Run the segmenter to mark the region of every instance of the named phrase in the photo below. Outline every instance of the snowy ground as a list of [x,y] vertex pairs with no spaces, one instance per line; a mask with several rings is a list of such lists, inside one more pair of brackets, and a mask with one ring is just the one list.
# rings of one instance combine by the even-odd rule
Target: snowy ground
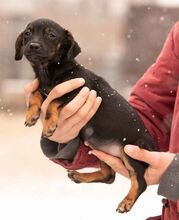
[[64,169],[45,158],[40,149],[39,140],[41,127],[40,123],[36,126],[32,128],[27,128],[23,126],[24,116],[15,114],[10,116],[7,113],[0,116],[0,165],[1,169],[0,176],[0,219],[7,220],[15,219],[22,220],[40,220],[61,219],[65,217],[65,219],[82,220],[100,219],[107,220],[143,220],[148,216],[160,214],[161,210],[161,197],[156,195],[157,187],[148,187],[147,191],[140,197],[130,213],[126,214],[119,214],[115,212],[117,205],[129,189],[129,181],[118,175],[116,181],[111,185],[99,184],[75,184],[68,179]]

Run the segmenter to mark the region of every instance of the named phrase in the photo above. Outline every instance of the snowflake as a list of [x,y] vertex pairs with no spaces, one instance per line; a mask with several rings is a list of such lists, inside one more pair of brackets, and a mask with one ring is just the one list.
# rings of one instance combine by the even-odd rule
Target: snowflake
[[128,139],[124,138],[123,137],[123,141],[126,141]]
[[160,21],[164,21],[164,17],[162,15],[160,18]]

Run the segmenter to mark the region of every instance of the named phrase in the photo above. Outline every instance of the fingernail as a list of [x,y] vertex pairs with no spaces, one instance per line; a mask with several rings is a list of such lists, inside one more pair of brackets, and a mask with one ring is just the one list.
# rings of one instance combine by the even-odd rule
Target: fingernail
[[96,99],[100,102],[102,102],[102,98],[98,96]]
[[131,153],[135,150],[134,149],[132,145],[126,145],[125,148],[125,152],[127,153]]
[[89,92],[89,88],[87,87],[83,87],[81,91],[83,91],[81,92],[85,94]]
[[126,145],[124,151],[127,153],[132,154],[137,151],[135,150],[138,150],[138,146],[130,145]]
[[95,90],[91,90],[90,92],[92,95],[96,95],[97,94]]
[[85,82],[84,78],[78,78],[78,82],[81,84],[84,84]]

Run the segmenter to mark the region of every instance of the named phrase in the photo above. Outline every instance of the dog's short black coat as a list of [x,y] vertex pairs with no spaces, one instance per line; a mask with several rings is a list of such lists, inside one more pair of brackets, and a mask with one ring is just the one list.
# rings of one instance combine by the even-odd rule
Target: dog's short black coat
[[[74,59],[80,52],[80,47],[69,32],[56,23],[48,19],[39,19],[32,22],[26,27],[25,31],[20,34],[16,42],[16,54],[15,59],[20,60],[24,54],[29,61],[30,61],[35,73],[35,77],[38,78],[40,83],[39,90],[44,100],[47,94],[58,84],[71,79],[81,77],[85,79],[85,86],[96,91],[98,96],[102,97],[102,102],[97,112],[81,131],[79,135],[81,139],[87,142],[90,146],[122,158],[129,171],[130,176],[132,176],[134,172],[135,174],[138,185],[137,191],[132,202],[128,205],[130,199],[126,202],[124,201],[125,205],[119,205],[118,210],[120,212],[124,212],[129,211],[136,199],[146,188],[146,183],[143,177],[147,164],[134,160],[124,154],[123,147],[127,144],[133,144],[149,150],[155,150],[155,144],[149,133],[133,107],[115,90],[102,78],[93,73],[76,62]],[[74,98],[80,90],[80,88],[58,99],[60,105],[64,105]]]

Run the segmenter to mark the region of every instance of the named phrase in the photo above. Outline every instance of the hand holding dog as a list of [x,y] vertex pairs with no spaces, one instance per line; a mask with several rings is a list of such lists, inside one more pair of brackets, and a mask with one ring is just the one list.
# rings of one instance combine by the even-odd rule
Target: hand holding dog
[[[55,141],[59,143],[65,143],[71,140],[77,136],[81,129],[93,116],[96,112],[101,103],[101,98],[97,96],[95,91],[93,90],[90,91],[87,87],[83,87],[77,96],[70,102],[65,106],[60,109],[59,114],[58,126],[56,130],[53,135],[48,139]],[[48,104],[54,99],[62,96],[67,93],[84,85],[85,81],[81,78],[73,79],[65,82],[58,85],[51,91],[46,99],[42,105],[41,110],[41,117],[42,123]],[[26,102],[28,106],[29,97],[32,92],[38,89],[39,83],[36,78],[34,81],[26,85],[24,89],[25,93]]]
[[[147,185],[152,185],[160,183],[160,179],[163,174],[172,161],[175,155],[175,154],[167,152],[151,152],[147,150],[143,149],[141,149],[137,146],[131,145],[126,145],[124,149],[125,153],[132,158],[149,164],[149,167],[146,169],[145,176],[144,176],[147,183]],[[127,170],[120,159],[118,158],[105,153],[97,150],[92,150],[91,153],[96,156],[107,164],[115,171],[126,177],[130,177],[128,176],[128,172]]]

